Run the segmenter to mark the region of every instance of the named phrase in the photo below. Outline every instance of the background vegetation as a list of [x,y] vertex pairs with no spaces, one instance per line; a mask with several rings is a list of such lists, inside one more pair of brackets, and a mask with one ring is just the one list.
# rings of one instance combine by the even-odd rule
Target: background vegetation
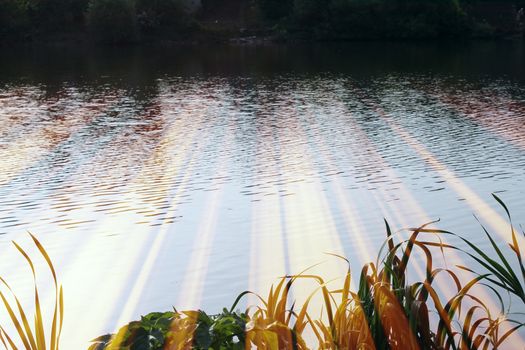
[[[499,18],[504,18],[504,24],[495,24],[477,15],[476,8],[487,2],[483,0],[224,0],[226,8],[242,7],[237,18],[239,31],[232,34],[230,22],[228,36],[245,34],[247,25],[259,30],[260,35],[270,33],[284,39],[343,40],[358,39],[452,38],[504,34],[519,30],[513,15],[508,13],[498,14]],[[162,39],[176,40],[193,36],[202,37],[210,27],[213,33],[207,32],[208,36],[214,37],[221,23],[225,23],[222,18],[214,18],[214,14],[202,13],[214,6],[206,6],[211,0],[203,0],[203,12],[191,13],[185,10],[184,0],[0,0],[0,42],[62,40],[73,37],[76,42],[79,37],[91,40],[113,43],[124,43]],[[504,5],[513,5],[515,9],[525,6],[525,0],[500,0],[501,9],[512,8]]]

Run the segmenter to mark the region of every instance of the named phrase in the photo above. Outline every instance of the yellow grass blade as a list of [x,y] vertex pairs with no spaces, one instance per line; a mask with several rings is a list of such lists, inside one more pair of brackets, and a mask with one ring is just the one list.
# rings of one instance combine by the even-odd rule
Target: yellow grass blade
[[17,333],[18,333],[26,349],[30,349],[29,343],[23,328],[22,327],[11,307],[9,303],[2,292],[0,292],[0,297],[2,300],[11,320],[16,329]]
[[15,246],[24,257],[30,266],[32,272],[35,285],[34,289],[35,297],[35,319],[34,323],[35,327],[35,332],[37,348],[40,350],[46,350],[45,341],[45,334],[44,332],[42,315],[40,303],[38,292],[35,268],[32,261],[25,251],[15,242],[12,242]]
[[60,286],[59,297],[59,310],[60,314],[59,323],[59,328],[57,338],[56,346],[56,350],[58,350],[59,346],[59,342],[61,335],[63,324],[64,309],[63,290],[62,286]]
[[388,340],[391,349],[406,350],[412,349],[415,350],[419,349],[417,341],[408,323],[408,321],[403,310],[396,297],[390,289],[388,285],[382,284],[374,286],[375,291],[374,296],[374,302],[381,320],[382,325]]
[[44,248],[35,236],[29,232],[29,234],[33,240],[38,249],[45,259],[48,265],[53,276],[54,281],[56,287],[57,283],[57,279],[55,270],[53,265],[49,256]]
[[0,331],[0,340],[4,346],[5,349],[9,349],[8,348],[3,336],[3,331]]
[[[5,331],[3,327],[0,326],[0,333],[6,336],[7,341],[11,347],[12,350],[17,350],[17,348],[12,340],[9,336]],[[3,343],[3,340],[2,341]],[[4,344],[5,346],[5,343]]]
[[[53,265],[51,260],[48,254],[42,245],[36,237],[30,232],[28,232],[39,251],[46,261],[49,268],[53,276],[54,283],[55,289],[55,293],[58,294],[58,286],[56,272]],[[60,330],[57,330],[58,307],[58,300],[56,300],[55,305],[51,330],[50,350],[56,350],[58,347],[57,331],[60,333]],[[62,307],[60,317],[62,317],[63,309]]]
[[[45,337],[44,322],[38,289],[35,266],[32,260],[22,247],[13,241],[13,244],[29,265],[33,277],[34,289],[35,312],[33,321],[34,327],[34,332],[32,329],[30,323],[18,298],[5,280],[0,276],[0,282],[8,288],[15,301],[19,314],[19,318],[15,313],[12,307],[4,294],[0,292],[0,297],[5,308],[10,318],[23,345],[26,350],[47,350]],[[50,350],[58,350],[58,346],[63,320],[63,291],[61,286],[59,292],[55,269],[49,256],[36,237],[29,233],[40,253],[45,259],[53,277],[55,288],[55,304],[51,329]],[[14,343],[4,329],[0,327],[1,332],[4,338],[3,342],[4,344],[6,339],[10,346],[15,349]]]
[[12,290],[8,283],[1,277],[0,276],[0,281],[6,286],[15,300],[20,316],[20,318],[24,327],[25,333],[27,337],[32,349],[36,349],[36,343],[30,327],[29,322],[24,311],[22,306],[19,300]]

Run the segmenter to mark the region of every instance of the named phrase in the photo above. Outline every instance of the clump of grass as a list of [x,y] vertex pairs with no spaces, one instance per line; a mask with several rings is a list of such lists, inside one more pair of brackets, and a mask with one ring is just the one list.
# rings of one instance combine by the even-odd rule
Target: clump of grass
[[[251,314],[246,330],[246,343],[248,347],[251,343],[261,349],[307,349],[306,345],[302,337],[304,321],[295,322],[295,326],[292,326],[293,318],[294,314],[292,310],[287,309],[287,305],[289,293],[292,286],[297,277],[291,277],[290,279],[282,278],[275,288],[272,286],[268,295],[267,300],[256,294],[262,304],[261,306],[252,307],[255,311]],[[306,307],[302,309],[306,310]]]
[[[504,209],[510,223],[510,227],[512,242],[508,244],[515,257],[519,267],[519,277],[515,272],[510,263],[504,255],[498,245],[485,227],[481,225],[483,230],[490,242],[493,249],[496,254],[495,260],[489,256],[475,245],[465,239],[460,237],[472,250],[472,252],[464,251],[488,271],[490,272],[490,276],[486,278],[494,284],[503,289],[516,296],[525,304],[525,266],[523,260],[523,255],[518,242],[516,230],[515,230],[509,210],[503,201],[493,193],[494,197]],[[461,268],[478,275],[480,274],[466,267]],[[525,231],[521,233],[525,238]]]
[[0,296],[3,305],[8,314],[16,333],[10,335],[6,330],[5,325],[0,325],[0,340],[6,349],[14,350],[19,348],[15,345],[20,342],[25,350],[58,350],[62,327],[64,311],[63,306],[63,290],[61,285],[58,285],[56,272],[48,254],[42,245],[35,236],[29,233],[39,252],[45,260],[50,270],[53,277],[55,290],[55,302],[51,325],[49,331],[49,344],[46,340],[45,329],[45,323],[42,312],[38,289],[36,281],[36,271],[32,260],[22,247],[13,241],[14,246],[20,252],[27,262],[32,272],[34,283],[34,291],[35,313],[32,327],[26,312],[19,299],[4,278],[0,277],[1,282],[8,292],[7,295],[0,290]]
[[[352,273],[349,266],[340,286],[333,287],[335,281],[326,281],[320,276],[308,273],[308,269],[296,275],[282,277],[265,298],[256,294],[260,301],[259,305],[252,306],[244,313],[233,312],[240,299],[251,292],[241,293],[230,310],[225,310],[221,315],[209,316],[202,311],[176,312],[165,314],[151,314],[122,328],[116,335],[107,335],[96,339],[90,350],[115,349],[232,349],[253,348],[273,350],[290,349],[308,349],[305,339],[306,334],[313,334],[316,342],[313,346],[319,349],[437,349],[497,349],[525,323],[510,318],[505,312],[501,290],[513,294],[525,302],[523,296],[525,273],[523,258],[508,210],[500,199],[494,196],[508,214],[513,241],[508,245],[516,257],[523,279],[519,278],[489,232],[483,227],[498,260],[493,259],[469,241],[460,237],[468,247],[460,249],[441,240],[442,235],[457,235],[448,231],[431,228],[435,221],[410,230],[409,238],[396,243],[394,235],[386,222],[387,239],[376,261],[361,268],[358,291],[351,290]],[[462,281],[457,270],[433,267],[436,248],[444,257],[450,249],[464,252],[487,271],[477,272],[463,266],[458,267],[473,274],[470,280]],[[302,280],[314,280],[318,285],[298,309],[296,303],[289,304],[290,291]],[[408,268],[417,250],[424,256],[425,277],[413,282],[409,281]],[[484,288],[495,295],[502,305],[501,310],[495,313],[473,292],[473,288]],[[451,296],[444,297],[434,285],[437,278],[447,278],[455,289]],[[310,307],[311,299],[318,294],[322,295],[324,316],[312,315]],[[340,256],[335,256],[349,265],[348,260]],[[419,239],[430,236],[437,239]]]
[[[420,232],[450,235],[457,237],[467,245],[467,249],[442,244],[438,246],[448,249],[459,250],[477,262],[485,271],[481,273],[463,265],[457,265],[460,269],[475,274],[477,281],[484,280],[492,284],[487,286],[502,300],[499,290],[515,296],[525,305],[525,268],[523,260],[523,253],[518,242],[518,236],[513,224],[509,210],[503,201],[496,194],[491,194],[504,210],[508,218],[511,236],[511,240],[508,244],[519,268],[519,273],[515,272],[509,260],[484,225],[480,223],[483,231],[490,243],[493,250],[493,254],[484,251],[470,241],[450,231],[430,229],[424,229]],[[461,337],[463,348],[495,348],[499,348],[509,336],[520,328],[525,326],[525,322],[513,319],[514,314],[509,311],[494,316],[481,299],[468,295],[477,304],[468,310],[461,331],[453,334]],[[474,318],[475,313],[481,309],[485,313],[485,317]],[[503,322],[511,326],[505,333],[500,332]],[[447,311],[453,314],[456,310],[452,306],[447,304]],[[525,232],[521,233],[525,238]]]

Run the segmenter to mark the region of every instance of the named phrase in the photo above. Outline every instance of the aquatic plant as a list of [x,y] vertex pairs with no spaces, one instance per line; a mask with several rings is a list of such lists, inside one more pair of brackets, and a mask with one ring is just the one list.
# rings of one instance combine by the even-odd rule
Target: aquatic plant
[[244,349],[246,323],[249,317],[245,314],[225,309],[221,314],[210,316],[203,311],[170,312],[160,313],[151,313],[143,317],[138,321],[132,322],[122,328],[114,335],[109,334],[96,338],[88,350],[111,349],[161,349],[174,350],[197,349],[201,350],[214,349]]
[[[496,242],[483,225],[481,225],[483,230],[490,242],[493,249],[496,254],[496,260],[491,257],[469,241],[460,237],[472,250],[472,252],[464,251],[487,270],[492,275],[486,278],[496,285],[518,297],[525,305],[525,268],[523,260],[523,254],[519,245],[516,231],[514,227],[510,213],[504,202],[497,196],[493,194],[494,197],[504,209],[509,220],[512,242],[508,244],[516,258],[519,268],[520,278],[515,272],[507,258],[504,255]],[[467,271],[479,274],[469,268],[461,267]],[[525,238],[525,231],[521,233]]]
[[[502,291],[512,294],[524,303],[525,270],[522,253],[509,211],[501,199],[494,195],[507,214],[511,232],[510,252],[516,257],[519,273],[515,273],[511,263],[486,228],[482,228],[495,254],[493,258],[469,241],[454,233],[429,227],[433,222],[410,230],[410,238],[397,243],[386,220],[387,240],[375,263],[366,264],[361,270],[358,291],[351,291],[352,274],[349,267],[338,289],[329,288],[335,281],[326,281],[320,276],[308,273],[308,269],[296,275],[282,277],[276,286],[272,286],[266,299],[257,294],[261,304],[249,308],[245,313],[234,311],[240,300],[250,292],[241,293],[230,309],[211,316],[202,311],[151,313],[123,327],[115,335],[107,334],[94,340],[90,350],[113,349],[239,349],[253,347],[264,349],[309,349],[303,337],[308,332],[314,333],[317,342],[316,347],[322,349],[469,349],[498,348],[516,331],[525,325],[524,321],[512,320],[510,311],[495,313],[471,290],[475,287],[487,287],[503,304]],[[12,242],[28,263],[33,275],[35,305],[34,326],[31,327],[26,311],[6,280],[0,277],[0,281],[9,293],[0,291],[0,298],[16,331],[15,335],[7,333],[5,325],[0,325],[0,340],[6,349],[16,349],[19,342],[26,349],[58,349],[63,320],[63,290],[58,284],[56,272],[48,254],[36,237],[29,234],[51,271],[55,288],[55,302],[49,338],[46,342],[44,319],[42,313],[33,260],[19,244]],[[457,267],[476,275],[470,280],[463,283],[453,269],[433,268],[435,248],[445,256],[450,249],[463,252],[479,264],[485,271],[481,273],[464,266]],[[305,279],[316,281],[318,285],[297,311],[295,303],[288,305],[291,289]],[[407,270],[416,249],[425,257],[425,279],[410,283]],[[452,297],[444,299],[433,286],[434,281],[442,274],[450,278],[457,290]],[[323,297],[325,316],[313,317],[309,307],[311,299],[319,293]],[[454,235],[465,243],[467,248],[461,248],[442,242],[442,235]],[[436,328],[430,327],[432,310],[439,316]],[[419,239],[423,235],[431,235],[439,240],[427,241]],[[334,255],[349,264],[343,256]]]
[[[321,276],[308,273],[308,269],[296,275],[282,277],[265,298],[255,294],[261,303],[250,307],[243,313],[233,311],[239,302],[249,291],[239,294],[231,309],[212,317],[201,311],[191,311],[150,314],[121,328],[116,335],[109,334],[94,340],[90,350],[114,349],[238,349],[247,348],[270,349],[308,349],[305,334],[313,334],[316,342],[313,346],[319,349],[476,349],[500,348],[512,334],[525,325],[523,321],[512,319],[509,311],[505,311],[502,291],[514,295],[524,302],[523,295],[525,276],[523,257],[508,209],[498,196],[494,196],[507,213],[511,229],[510,249],[517,258],[521,276],[517,276],[510,263],[489,232],[482,227],[497,257],[493,258],[469,241],[452,232],[431,228],[432,222],[409,230],[409,238],[398,242],[386,221],[387,238],[375,262],[367,264],[360,270],[358,291],[351,290],[352,273],[349,268],[341,280],[325,281]],[[484,269],[481,273],[460,265],[458,269],[433,267],[437,250],[444,258],[451,250],[464,252]],[[314,280],[317,286],[300,306],[296,303],[288,304],[292,289],[303,280]],[[408,269],[417,250],[424,259],[425,276],[411,283]],[[491,293],[501,303],[501,310],[493,310],[473,291],[479,287]],[[437,278],[447,278],[454,290],[447,298],[434,286]],[[310,306],[313,297],[319,294],[322,298],[324,315],[313,315]],[[457,236],[466,244],[466,248],[457,247],[443,241],[445,235]],[[470,280],[460,280],[459,271],[467,271],[473,275]],[[349,265],[349,261],[340,255],[334,256]],[[336,281],[343,283],[333,288]]]
[[17,344],[22,343],[24,349],[31,350],[58,350],[62,327],[64,311],[63,294],[62,286],[58,284],[56,272],[52,262],[48,254],[42,245],[35,236],[29,233],[38,250],[46,262],[53,277],[55,292],[55,301],[53,314],[49,332],[49,346],[46,340],[45,330],[45,326],[36,279],[36,273],[33,261],[23,248],[13,241],[16,248],[26,260],[32,272],[34,283],[34,293],[35,311],[33,328],[31,325],[26,312],[19,299],[4,278],[0,277],[1,284],[7,289],[8,293],[0,291],[0,297],[12,323],[16,331],[16,334],[9,334],[6,329],[6,325],[0,325],[0,340],[6,349],[14,350],[18,349]]
[[[503,323],[515,323],[499,314],[494,318],[485,303],[469,291],[490,274],[478,275],[463,285],[456,273],[449,269],[434,269],[431,247],[449,247],[443,243],[425,242],[417,239],[422,232],[436,233],[437,230],[427,229],[429,223],[413,230],[408,240],[395,244],[390,229],[387,223],[387,253],[379,258],[378,262],[368,264],[361,269],[359,288],[356,293],[351,290],[351,273],[349,268],[341,288],[331,290],[327,287],[332,283],[323,281],[321,276],[302,274],[288,277],[287,291],[293,282],[303,278],[317,281],[323,297],[326,317],[313,320],[308,311],[308,303],[317,290],[307,299],[298,313],[293,312],[293,306],[289,309],[285,307],[288,294],[283,292],[276,301],[270,302],[277,294],[271,292],[269,297],[253,316],[265,313],[271,315],[272,305],[278,305],[281,315],[285,314],[285,310],[289,310],[283,327],[277,333],[269,327],[261,329],[266,333],[264,337],[246,337],[253,342],[248,345],[266,349],[306,349],[301,336],[309,327],[317,339],[317,349],[461,349],[496,348],[515,331],[519,325],[501,334]],[[408,284],[407,266],[415,248],[421,250],[426,258],[426,279]],[[446,273],[458,290],[452,297],[444,300],[433,286],[433,282],[440,273]],[[293,339],[295,343],[290,344],[280,341],[276,348],[266,340],[271,338],[269,332],[276,333],[275,337],[281,341],[284,329],[288,329],[288,339]],[[430,329],[430,310],[436,311],[439,319],[437,329]],[[460,317],[463,301],[467,299],[475,304],[470,303],[465,317]],[[263,324],[272,324],[272,318]],[[282,280],[276,289],[281,289]],[[247,329],[247,335],[254,330]]]

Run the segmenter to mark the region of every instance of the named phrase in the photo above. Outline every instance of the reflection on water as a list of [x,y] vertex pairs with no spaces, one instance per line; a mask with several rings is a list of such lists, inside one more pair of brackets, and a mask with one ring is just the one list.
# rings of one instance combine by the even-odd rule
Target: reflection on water
[[[82,348],[89,339],[149,311],[200,306],[212,311],[229,304],[238,293],[248,288],[265,292],[274,278],[326,260],[325,251],[347,255],[355,266],[374,258],[384,237],[383,216],[395,227],[411,226],[442,217],[442,225],[485,245],[472,213],[485,220],[493,231],[505,237],[509,231],[489,193],[498,192],[518,219],[525,217],[525,77],[522,46],[514,43],[483,43],[460,48],[401,44],[355,44],[350,47],[273,47],[261,48],[217,47],[121,52],[11,52],[0,58],[0,226],[2,245],[30,230],[38,235],[56,258],[65,286],[69,316],[64,333],[64,348]],[[337,262],[329,261],[321,267],[326,272],[343,271]],[[4,263],[3,272],[17,266],[15,260]],[[89,310],[85,309],[86,300],[93,302]],[[75,330],[86,329],[80,337]]]

